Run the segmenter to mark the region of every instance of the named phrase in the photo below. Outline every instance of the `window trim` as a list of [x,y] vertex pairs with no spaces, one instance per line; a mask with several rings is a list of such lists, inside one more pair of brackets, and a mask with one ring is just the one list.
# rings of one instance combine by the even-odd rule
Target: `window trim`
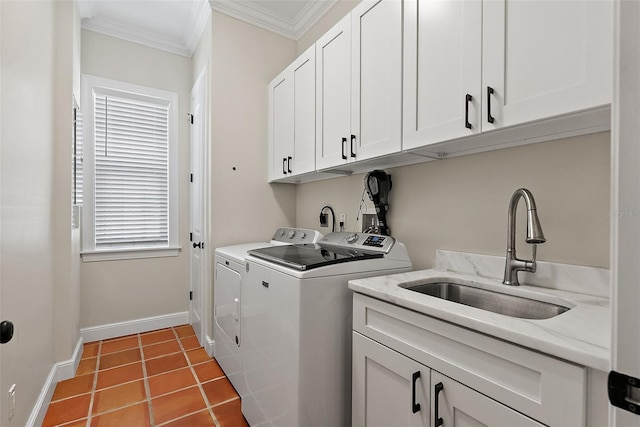
[[[82,229],[82,250],[81,254],[84,262],[118,260],[178,256],[181,249],[179,242],[179,229],[178,168],[179,164],[178,153],[178,135],[179,131],[178,110],[178,93],[133,84],[86,74],[82,74],[82,92],[84,111],[83,134],[84,138],[83,155],[84,159],[83,170],[84,185],[83,190]],[[167,246],[140,246],[121,248],[109,248],[97,249],[95,242],[95,146],[94,106],[93,96],[96,91],[101,94],[114,94],[121,95],[125,93],[133,98],[144,99],[148,100],[154,98],[169,102],[168,115],[169,136],[168,147],[168,177],[169,199],[168,213],[169,229],[169,240]]]

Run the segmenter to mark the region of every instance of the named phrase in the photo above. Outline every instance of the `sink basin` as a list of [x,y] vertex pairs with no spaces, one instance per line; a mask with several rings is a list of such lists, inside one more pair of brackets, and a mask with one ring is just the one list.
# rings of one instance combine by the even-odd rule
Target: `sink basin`
[[571,308],[548,302],[499,292],[461,284],[441,281],[427,283],[400,285],[405,289],[434,297],[512,317],[528,319],[549,319],[570,310]]

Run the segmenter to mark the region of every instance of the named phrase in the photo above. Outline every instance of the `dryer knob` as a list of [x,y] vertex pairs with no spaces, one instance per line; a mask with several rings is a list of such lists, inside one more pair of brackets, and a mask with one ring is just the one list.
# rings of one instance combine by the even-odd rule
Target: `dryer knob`
[[307,234],[305,232],[301,232],[301,236],[300,234],[301,239],[302,239],[306,238]]
[[289,239],[293,239],[294,235],[295,237],[296,232],[293,230],[291,230],[288,235]]
[[359,235],[355,233],[347,237],[347,243],[355,243],[358,239]]

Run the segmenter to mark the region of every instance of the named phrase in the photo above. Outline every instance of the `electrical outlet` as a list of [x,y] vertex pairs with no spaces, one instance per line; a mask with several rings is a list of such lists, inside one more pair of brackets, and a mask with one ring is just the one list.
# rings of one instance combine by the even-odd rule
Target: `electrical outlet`
[[16,401],[16,384],[13,384],[10,388],[8,392],[9,402],[9,410],[8,419],[12,419],[15,413]]
[[342,213],[344,214],[339,214],[339,222],[343,225],[341,226],[346,227],[346,214]]
[[321,214],[320,221],[320,226],[323,227],[328,227],[328,214]]

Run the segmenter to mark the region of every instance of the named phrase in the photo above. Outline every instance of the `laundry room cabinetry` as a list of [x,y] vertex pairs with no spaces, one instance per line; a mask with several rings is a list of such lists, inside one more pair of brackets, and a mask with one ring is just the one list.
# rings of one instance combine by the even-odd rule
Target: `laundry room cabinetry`
[[436,418],[442,418],[445,426],[463,425],[586,426],[586,406],[587,368],[539,353],[388,303],[356,293],[353,302],[353,330],[352,414],[353,426],[391,425],[377,422],[392,417],[402,422],[396,424],[411,426],[437,426]]
[[[508,0],[441,2],[406,0],[405,8],[403,149],[411,149],[500,129],[607,106],[612,100],[613,29],[613,3],[604,1],[530,1]],[[537,130],[537,136],[555,131],[548,126]],[[452,151],[470,149],[461,144]],[[556,124],[558,133],[564,128]],[[583,123],[567,128],[589,125]]]
[[364,0],[344,18],[316,42],[316,167],[320,170],[398,152],[401,148],[402,124],[402,21],[403,1],[393,0]]
[[268,87],[269,105],[268,109],[269,171],[269,181],[276,181],[314,171],[315,167],[315,122],[316,118],[315,107],[315,44],[306,51],[273,80]]

